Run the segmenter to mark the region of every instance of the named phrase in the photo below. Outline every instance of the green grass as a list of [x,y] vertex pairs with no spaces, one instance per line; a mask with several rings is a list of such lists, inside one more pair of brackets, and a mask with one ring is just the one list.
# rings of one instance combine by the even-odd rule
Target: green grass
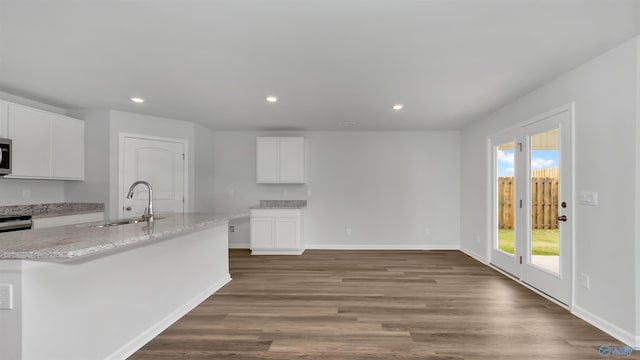
[[[532,229],[532,255],[559,255],[559,229]],[[514,229],[499,229],[498,236],[498,243],[500,249],[508,253],[513,254],[514,252]]]

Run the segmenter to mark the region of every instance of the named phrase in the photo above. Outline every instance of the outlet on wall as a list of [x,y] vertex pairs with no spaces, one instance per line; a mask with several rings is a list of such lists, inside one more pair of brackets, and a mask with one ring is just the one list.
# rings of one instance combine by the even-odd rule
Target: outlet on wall
[[0,309],[11,309],[13,308],[12,297],[12,285],[10,284],[0,284]]
[[229,228],[229,232],[233,233],[234,231],[235,233],[235,227],[234,225],[230,225]]
[[345,232],[347,236],[351,236],[352,232],[351,228],[349,227],[347,227]]
[[31,193],[30,189],[23,189],[22,192],[22,198],[25,199],[30,199],[31,197]]

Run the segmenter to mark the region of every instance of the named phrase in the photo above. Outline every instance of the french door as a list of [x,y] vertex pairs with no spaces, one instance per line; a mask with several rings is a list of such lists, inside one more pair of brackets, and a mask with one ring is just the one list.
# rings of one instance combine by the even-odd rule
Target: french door
[[571,129],[572,107],[565,107],[534,119],[521,127],[510,129],[490,137],[492,169],[491,263],[517,278],[565,304],[570,304],[572,273],[572,182]]

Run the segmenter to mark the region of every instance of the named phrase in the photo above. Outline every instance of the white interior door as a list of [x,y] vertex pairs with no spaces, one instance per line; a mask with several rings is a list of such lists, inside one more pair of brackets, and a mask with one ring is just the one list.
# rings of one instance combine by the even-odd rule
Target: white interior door
[[185,143],[125,136],[123,140],[122,173],[120,187],[121,201],[120,217],[135,217],[143,214],[148,205],[148,191],[145,185],[137,185],[132,199],[125,199],[130,187],[135,181],[147,181],[153,186],[153,196],[154,212],[158,213],[167,212],[184,212],[185,162]]
[[492,238],[491,263],[563,303],[569,304],[572,284],[572,217],[571,140],[571,124],[572,110],[568,107],[539,117],[527,125],[500,133],[491,137],[492,211],[491,220]]

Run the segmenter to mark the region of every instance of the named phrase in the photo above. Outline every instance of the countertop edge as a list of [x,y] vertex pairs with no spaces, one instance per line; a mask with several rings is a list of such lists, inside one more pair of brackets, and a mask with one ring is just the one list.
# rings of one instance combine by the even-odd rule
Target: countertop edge
[[88,210],[84,211],[76,211],[68,213],[63,213],[41,214],[36,214],[32,215],[33,220],[34,219],[42,219],[56,217],[61,217],[78,215],[89,214],[100,213],[104,213],[104,210]]

